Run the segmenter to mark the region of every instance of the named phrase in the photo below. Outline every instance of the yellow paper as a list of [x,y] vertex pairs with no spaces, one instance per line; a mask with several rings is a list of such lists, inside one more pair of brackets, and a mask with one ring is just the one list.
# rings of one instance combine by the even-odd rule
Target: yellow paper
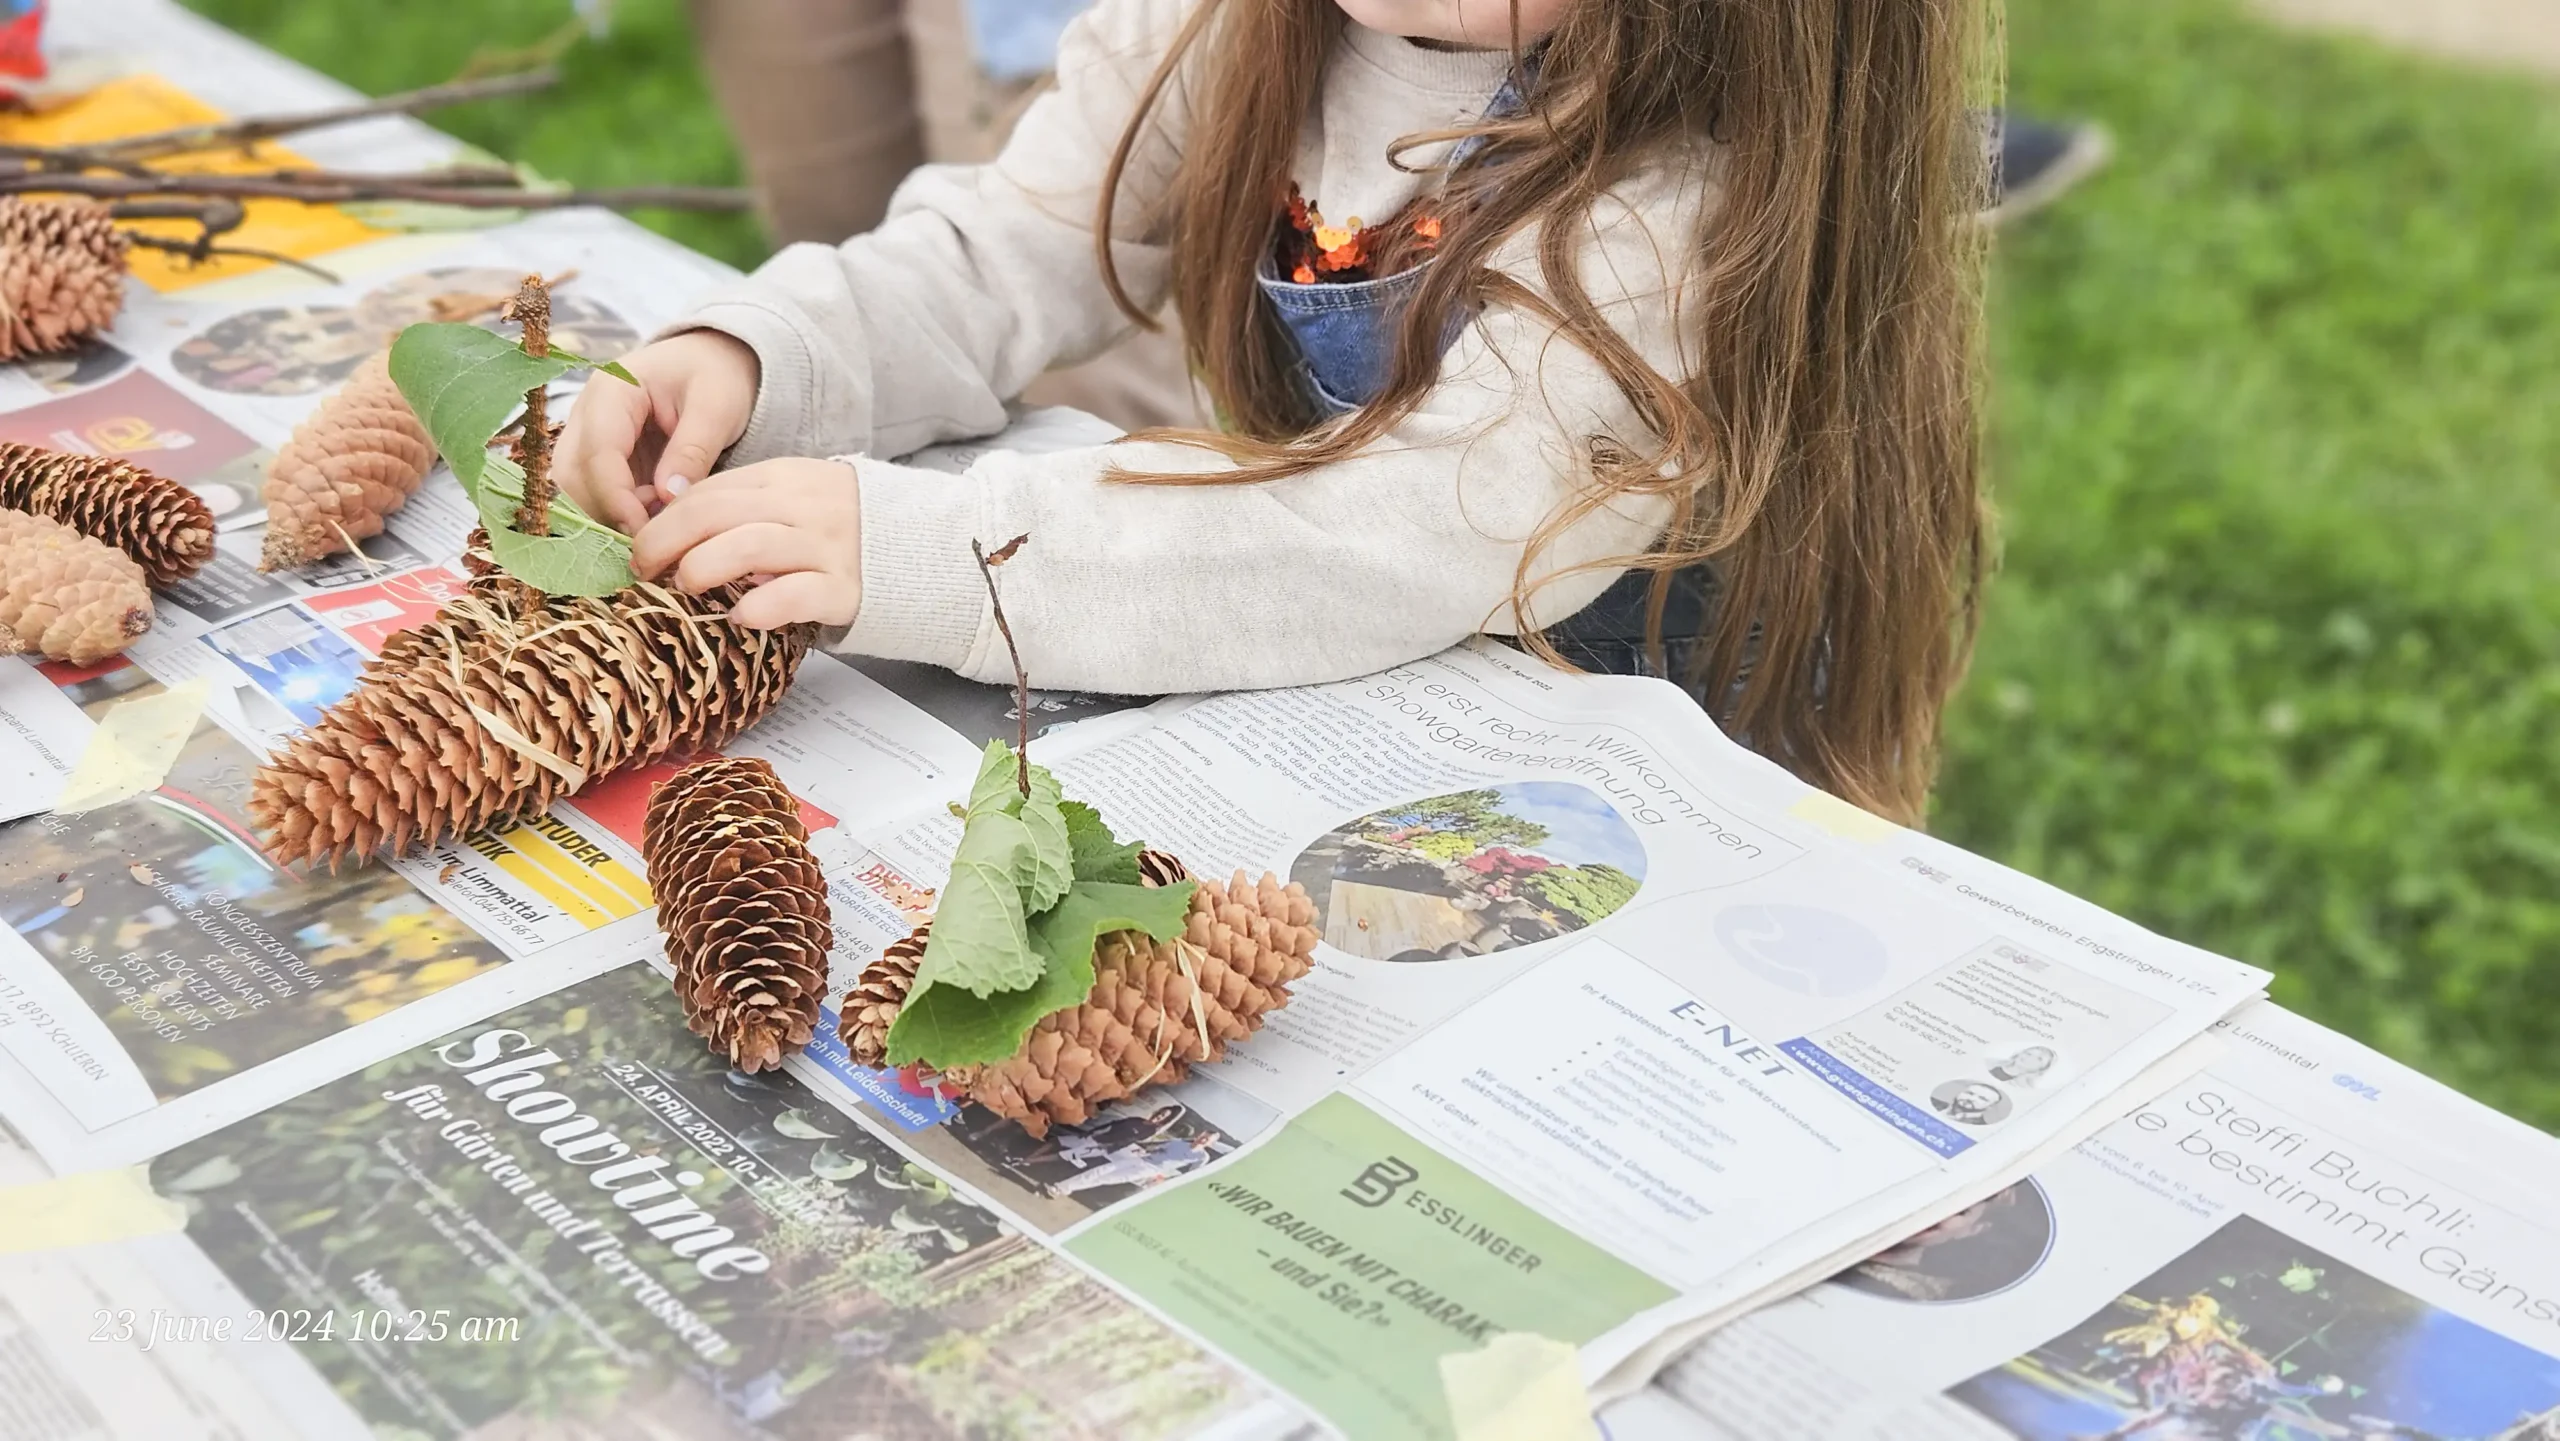
[[1529,1333],[1504,1333],[1480,1351],[1444,1355],[1439,1363],[1456,1441],[1602,1441],[1582,1378],[1576,1346]]
[[[37,114],[0,116],[0,143],[39,145],[79,144],[219,121],[225,115],[159,76],[140,74],[111,80],[73,101]],[[243,225],[216,238],[216,244],[261,249],[303,260],[387,234],[331,206],[311,206],[286,199],[246,200]],[[199,265],[165,252],[136,249],[129,255],[133,274],[157,291],[170,292],[271,268],[271,261],[238,257],[212,257]],[[177,173],[234,174],[311,167],[312,162],[270,141],[244,154],[237,149],[165,157],[152,162],[157,169]],[[184,219],[130,222],[133,230],[190,240],[198,228]]]
[[151,1190],[146,1166],[87,1173],[0,1189],[0,1253],[33,1251],[105,1242],[176,1231],[183,1227],[186,1213],[179,1203],[162,1198]]
[[72,771],[53,810],[60,815],[91,810],[148,793],[161,785],[198,723],[209,695],[208,681],[199,677],[157,693],[120,703],[107,712]]
[[1898,829],[1893,823],[1817,789],[1809,793],[1789,808],[1789,813],[1799,819],[1806,820],[1839,837],[1871,845],[1890,839]]

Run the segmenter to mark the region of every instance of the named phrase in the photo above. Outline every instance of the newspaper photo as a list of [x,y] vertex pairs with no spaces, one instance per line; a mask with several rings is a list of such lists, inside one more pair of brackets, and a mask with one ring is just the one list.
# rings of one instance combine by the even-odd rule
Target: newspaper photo
[[2176,1438],[2545,1441],[2560,1435],[2560,1155],[2560,1144],[2269,1003],[2225,1022],[2223,1059],[2028,1179],[1888,1249],[1802,1296],[1730,1325],[1672,1362],[1645,1397],[1612,1414],[1614,1435],[1676,1434],[1716,1441],[1882,1441],[2172,1441]]

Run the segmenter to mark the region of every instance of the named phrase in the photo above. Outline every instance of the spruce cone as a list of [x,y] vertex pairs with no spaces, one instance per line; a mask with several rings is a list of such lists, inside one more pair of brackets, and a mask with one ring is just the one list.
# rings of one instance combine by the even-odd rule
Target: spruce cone
[[825,880],[810,850],[796,802],[765,760],[715,757],[686,767],[654,789],[646,812],[644,854],[670,961],[690,1027],[742,1071],[770,1070],[809,1041],[820,1015],[832,939]]
[[16,442],[0,441],[0,506],[39,514],[123,551],[140,564],[154,586],[190,577],[211,559],[214,549],[215,521],[204,501],[189,488],[124,461],[101,456],[52,451]]
[[858,1063],[874,1067],[884,1064],[888,1032],[912,986],[930,935],[932,922],[928,919],[906,937],[892,944],[862,972],[839,1008],[839,1034]]
[[48,518],[0,508],[0,655],[37,651],[47,658],[87,666],[118,652],[149,628],[153,604],[142,568],[127,555]]
[[[1159,943],[1137,932],[1113,932],[1096,946],[1096,985],[1083,1003],[1050,1013],[1034,1025],[1020,1053],[998,1064],[953,1068],[939,1079],[961,1088],[968,1099],[1043,1137],[1051,1125],[1081,1125],[1099,1109],[1152,1085],[1182,1080],[1190,1065],[1218,1061],[1229,1043],[1251,1036],[1270,1011],[1288,1003],[1288,984],[1307,973],[1316,941],[1313,903],[1302,887],[1267,874],[1256,884],[1239,871],[1228,883],[1200,882],[1183,937]],[[899,955],[904,942],[866,968],[840,1011],[840,1032],[858,1064],[883,1065],[886,1033],[913,977],[923,944],[918,936],[914,958]],[[1148,851],[1141,856],[1141,876],[1151,877],[1181,868],[1171,857]]]
[[69,350],[110,326],[121,309],[127,269],[128,240],[113,224],[106,206],[79,198],[35,199],[0,197],[0,362]]
[[[808,627],[763,631],[732,627],[724,614],[742,592],[736,585],[696,596],[645,583],[603,598],[543,596],[502,573],[479,578],[426,625],[393,635],[351,693],[256,773],[248,809],[278,860],[313,864],[426,847],[539,813],[587,780],[669,755],[715,751],[765,714],[784,694],[810,641]],[[544,751],[559,770],[527,752]]]
[[385,351],[366,359],[338,392],[327,398],[306,418],[270,464],[264,487],[269,519],[259,568],[263,571],[289,569],[353,548],[356,542],[381,532],[386,515],[401,508],[436,463],[437,453],[427,431],[389,376]]

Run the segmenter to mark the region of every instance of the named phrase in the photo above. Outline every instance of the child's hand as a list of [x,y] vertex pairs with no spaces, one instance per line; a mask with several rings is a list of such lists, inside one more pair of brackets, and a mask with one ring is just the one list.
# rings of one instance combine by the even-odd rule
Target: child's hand
[[653,503],[669,499],[668,481],[698,481],[708,475],[721,454],[743,434],[751,416],[761,376],[754,350],[732,336],[708,330],[684,333],[646,346],[624,358],[623,364],[641,383],[638,388],[601,373],[591,377],[578,397],[555,451],[555,479],[583,510],[631,534],[647,522]]
[[853,467],[843,462],[788,458],[756,463],[683,487],[635,535],[632,565],[643,580],[673,569],[669,584],[694,594],[746,577],[759,583],[729,611],[732,622],[751,628],[773,628],[804,622],[836,627],[852,623],[861,601],[859,492]]

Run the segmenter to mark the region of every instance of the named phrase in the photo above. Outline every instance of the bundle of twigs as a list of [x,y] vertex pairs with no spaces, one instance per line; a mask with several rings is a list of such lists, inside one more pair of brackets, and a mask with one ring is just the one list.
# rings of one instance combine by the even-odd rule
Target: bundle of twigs
[[529,93],[556,84],[559,72],[547,67],[518,73],[462,80],[301,114],[229,120],[101,141],[59,145],[0,144],[0,195],[74,194],[107,203],[116,220],[186,220],[198,227],[193,237],[130,233],[130,243],[200,261],[216,255],[239,255],[299,266],[293,257],[217,242],[244,222],[246,199],[279,199],[318,204],[399,200],[478,209],[547,209],[577,206],[739,211],[751,203],[746,192],[731,188],[678,186],[582,189],[542,186],[512,167],[467,164],[398,174],[295,167],[210,174],[167,164],[174,159],[233,153],[255,160],[262,141],[384,115],[415,113],[469,101]]

